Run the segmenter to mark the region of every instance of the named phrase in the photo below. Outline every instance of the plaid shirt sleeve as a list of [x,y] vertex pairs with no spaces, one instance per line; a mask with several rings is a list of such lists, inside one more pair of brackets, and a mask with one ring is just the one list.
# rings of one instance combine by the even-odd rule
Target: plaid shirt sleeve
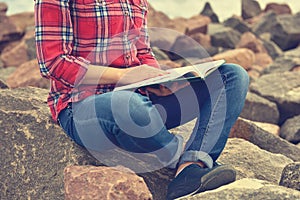
[[141,9],[145,9],[145,16],[143,20],[143,24],[140,30],[141,30],[141,35],[139,39],[136,44],[137,48],[137,56],[141,63],[144,64],[158,68],[160,68],[160,67],[154,55],[150,46],[150,41],[148,32],[147,27],[147,11],[148,3],[149,2],[145,1],[145,7]]
[[76,57],[72,56],[73,43],[73,30],[69,8],[69,2],[66,0],[35,0],[35,21],[36,25],[35,36],[36,40],[37,56],[39,63],[41,75],[44,77],[56,80],[69,87],[73,88],[82,80],[87,70],[88,61],[80,57]]

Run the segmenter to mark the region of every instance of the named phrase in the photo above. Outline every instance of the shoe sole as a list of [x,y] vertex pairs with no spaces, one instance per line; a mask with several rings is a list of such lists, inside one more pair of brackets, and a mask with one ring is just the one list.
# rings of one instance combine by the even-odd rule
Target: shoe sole
[[234,169],[228,166],[226,166],[222,165],[215,169],[216,170],[211,171],[205,175],[201,178],[201,184],[199,188],[193,192],[187,195],[174,199],[175,200],[179,200],[193,195],[199,193],[206,191],[215,189],[221,186],[234,182],[236,178],[236,173]]

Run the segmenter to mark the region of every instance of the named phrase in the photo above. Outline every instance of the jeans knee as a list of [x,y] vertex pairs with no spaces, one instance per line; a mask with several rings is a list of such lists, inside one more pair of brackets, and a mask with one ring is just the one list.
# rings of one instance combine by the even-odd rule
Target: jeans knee
[[240,88],[245,90],[246,91],[248,90],[249,82],[250,81],[249,76],[247,72],[244,68],[237,64],[225,64],[222,66],[223,70],[222,74],[223,73],[227,74],[227,79],[228,79],[234,82],[235,85]]

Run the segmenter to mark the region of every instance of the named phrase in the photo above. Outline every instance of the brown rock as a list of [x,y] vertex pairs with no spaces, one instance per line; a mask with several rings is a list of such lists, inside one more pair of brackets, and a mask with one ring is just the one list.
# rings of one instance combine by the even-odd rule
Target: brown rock
[[182,33],[184,33],[186,27],[185,23],[186,19],[182,18],[179,20],[172,20],[165,14],[163,12],[157,11],[151,6],[149,4],[148,17],[148,27],[152,27],[167,28],[174,30],[176,30]]
[[20,87],[33,86],[41,88],[49,88],[49,80],[46,79],[41,77],[38,64],[36,59],[34,59],[23,64],[15,70],[13,74],[10,75],[7,79],[7,85],[11,88],[16,88]]
[[251,68],[255,61],[255,54],[250,50],[245,48],[241,48],[239,49],[229,50],[225,52],[213,56],[213,59],[217,60],[220,59],[224,59],[227,61],[225,62],[238,64],[240,65],[247,70]]
[[185,34],[187,35],[191,35],[197,33],[201,33],[206,34],[208,29],[208,24],[210,24],[211,20],[209,17],[201,15],[197,15],[197,16],[192,17],[187,20],[186,23],[186,30]]
[[255,56],[255,60],[254,64],[260,66],[262,66],[264,68],[269,66],[273,63],[273,59],[270,57],[268,53],[256,53]]
[[253,121],[254,124],[264,130],[277,136],[279,136],[280,132],[280,127],[278,125],[274,124],[259,122],[257,122]]
[[190,35],[190,37],[200,44],[202,46],[205,48],[211,47],[211,40],[210,35],[206,35],[202,33],[195,33],[197,34]]
[[240,40],[238,44],[237,43],[236,48],[247,48],[251,50],[255,53],[266,53],[267,51],[264,46],[262,41],[257,38],[254,34],[250,32],[247,32],[242,35]]
[[292,14],[291,7],[290,9],[289,5],[285,4],[271,3],[269,3],[265,6],[267,7],[263,10],[266,12],[268,11],[272,11],[279,15],[284,14]]
[[260,73],[257,71],[253,69],[249,69],[251,70],[247,71],[249,76],[251,80],[255,80],[260,77]]
[[87,199],[112,200],[120,199],[125,200],[149,200],[153,199],[151,194],[142,178],[132,173],[127,172],[118,170],[113,168],[105,167],[83,166],[70,166],[65,168],[64,172],[65,192],[65,200]]
[[6,14],[8,7],[6,3],[2,2],[0,2],[0,15],[6,15]]
[[2,53],[0,57],[3,62],[4,63],[6,67],[11,66],[18,66],[25,62],[27,62],[29,59],[27,53],[27,46],[25,42],[26,41],[22,41],[22,42],[13,47],[11,50],[6,49],[4,53]]
[[3,45],[11,41],[15,41],[19,39],[23,36],[24,32],[21,31],[16,28],[15,24],[13,24],[7,16],[3,15],[0,14],[0,52],[2,51],[3,47]]
[[27,28],[32,27],[34,27],[35,23],[34,18],[34,13],[32,12],[22,12],[24,13],[20,13],[9,16],[10,21],[17,27],[17,29],[21,31],[21,32],[25,32]]

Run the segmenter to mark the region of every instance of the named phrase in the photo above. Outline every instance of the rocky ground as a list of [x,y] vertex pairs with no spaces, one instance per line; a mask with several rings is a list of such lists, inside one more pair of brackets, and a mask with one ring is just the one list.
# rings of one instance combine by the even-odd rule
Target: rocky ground
[[[237,181],[233,183],[215,190],[196,195],[186,199],[300,199],[300,45],[300,13],[292,13],[288,5],[270,3],[263,10],[255,0],[243,0],[242,16],[234,16],[221,22],[208,3],[199,15],[187,19],[183,18],[171,19],[163,13],[149,8],[149,22],[151,41],[155,54],[162,65],[170,67],[180,67],[201,58],[210,57],[240,64],[248,71],[251,81],[245,106],[241,115],[231,131],[231,137],[218,161],[230,164],[237,170]],[[174,171],[165,169],[139,174],[135,174],[120,166],[115,168],[104,166],[88,152],[74,144],[51,119],[46,102],[49,81],[41,78],[36,59],[34,40],[34,20],[33,13],[22,13],[10,16],[6,15],[7,5],[0,2],[0,130],[1,166],[0,199],[96,199],[157,199],[164,199],[167,185],[174,175]],[[193,122],[172,130],[176,134],[182,134],[186,139],[193,126]],[[168,28],[167,35],[164,28]]]

